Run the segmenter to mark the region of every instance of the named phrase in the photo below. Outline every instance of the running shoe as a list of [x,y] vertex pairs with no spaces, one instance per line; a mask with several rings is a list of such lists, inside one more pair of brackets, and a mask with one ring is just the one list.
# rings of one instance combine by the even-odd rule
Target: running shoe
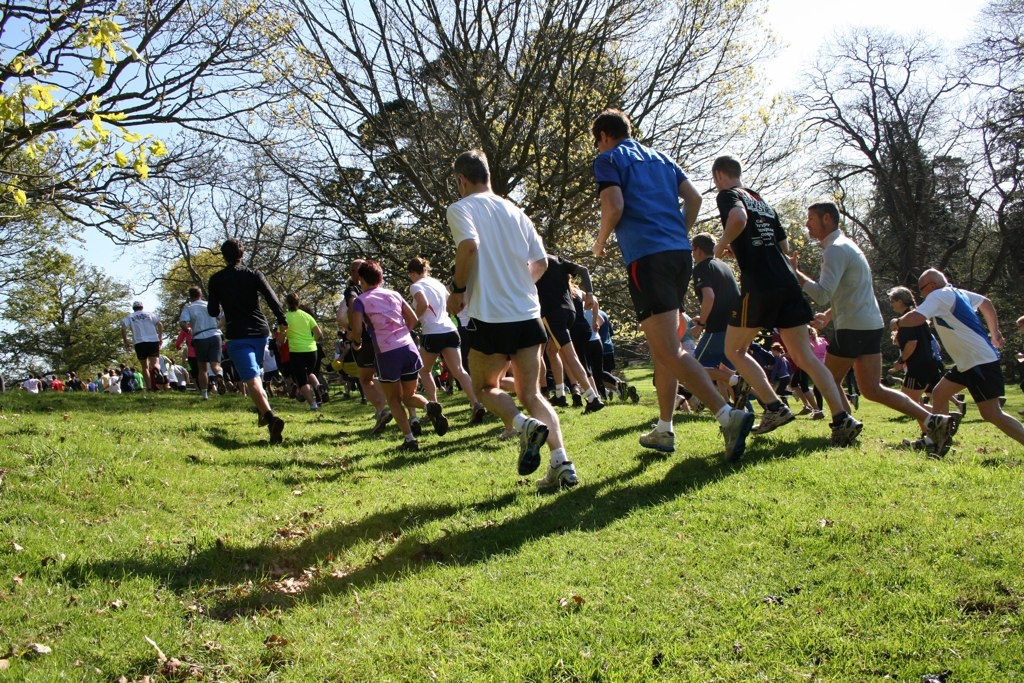
[[504,429],[497,437],[499,441],[507,441],[512,439],[518,436],[518,434],[514,427],[509,427]]
[[597,412],[601,410],[605,407],[605,403],[601,401],[597,396],[592,400],[587,402],[583,412],[583,414],[588,414]]
[[852,445],[859,435],[863,428],[863,424],[848,414],[845,419],[839,424],[831,424],[832,431],[831,438],[831,445],[842,447]]
[[392,413],[389,407],[384,407],[376,416],[376,422],[374,427],[371,431],[371,435],[377,435],[383,432],[386,426],[393,418]]
[[576,486],[579,482],[575,469],[571,461],[566,461],[557,466],[549,466],[544,477],[535,481],[535,483],[538,489],[547,489],[556,487],[561,488],[570,488]]
[[572,395],[572,403],[573,407],[583,407],[583,399],[581,394],[573,392]]
[[786,405],[782,404],[778,409],[770,411],[765,410],[762,416],[760,424],[751,431],[755,434],[760,435],[766,434],[786,424],[795,420],[795,416],[790,409]]
[[634,386],[630,385],[627,389],[627,393],[633,404],[638,404],[640,399],[637,390]]
[[804,405],[798,414],[800,416],[806,415],[810,414],[814,412],[812,408],[806,405]]
[[411,440],[406,440],[396,448],[401,451],[419,451],[419,446],[418,442],[415,438]]
[[269,432],[269,441],[271,445],[280,444],[283,440],[283,436],[282,436],[285,425],[285,421],[281,418],[273,415],[269,420],[268,428]]
[[949,442],[952,436],[953,424],[952,416],[931,414],[927,419],[925,423],[925,434],[934,446],[933,450],[938,453],[948,452]]
[[961,414],[953,413],[949,415],[950,420],[949,435],[951,437],[956,435],[957,433],[963,417]]
[[967,403],[963,394],[956,394],[951,397],[951,399],[960,414],[961,419],[966,415],[967,407]]
[[620,401],[625,401],[627,396],[627,392],[629,387],[628,383],[624,380],[619,380],[616,384],[616,392]]
[[924,436],[923,435],[920,439],[912,440],[905,437],[899,446],[903,449],[918,451],[928,450],[929,445]]
[[549,431],[548,427],[535,418],[528,418],[519,433],[520,445],[520,453],[518,463],[518,473],[523,476],[528,475],[536,471],[540,464],[540,451],[547,439]]
[[564,396],[557,396],[550,399],[550,404],[554,407],[568,407],[568,399]]
[[737,375],[737,382],[733,387],[734,402],[733,406],[744,410],[749,400],[749,395],[751,391],[751,387],[747,381],[741,376]]
[[314,403],[310,405],[309,404],[308,411],[313,412],[319,412],[321,408],[319,404],[315,403]]
[[674,452],[674,432],[668,431],[660,431],[655,428],[639,437],[639,442],[641,446],[663,452],[669,453]]
[[821,420],[826,418],[822,410],[818,410],[816,411],[812,411],[810,419],[813,420]]
[[472,413],[469,422],[470,425],[477,425],[483,422],[486,414],[486,410],[482,403],[477,402],[473,407]]
[[426,406],[426,417],[430,420],[436,435],[440,436],[444,436],[447,432],[449,428],[449,421],[443,414],[443,408],[441,404],[437,402],[428,402]]
[[727,425],[719,427],[725,442],[725,457],[728,462],[736,463],[741,459],[745,449],[745,442],[746,438],[752,430],[755,418],[753,413],[733,408],[727,416]]
[[268,411],[258,416],[258,426],[261,427],[268,426],[270,417],[272,415],[272,411]]
[[422,433],[422,427],[419,419],[411,419],[409,422],[410,426],[410,430],[413,436],[418,438]]

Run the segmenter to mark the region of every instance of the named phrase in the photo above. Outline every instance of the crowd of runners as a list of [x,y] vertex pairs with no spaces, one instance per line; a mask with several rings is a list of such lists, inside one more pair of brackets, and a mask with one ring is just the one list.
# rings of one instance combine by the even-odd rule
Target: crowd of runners
[[[918,279],[920,300],[905,286],[887,292],[894,316],[887,323],[875,297],[871,269],[862,251],[842,232],[840,211],[833,202],[814,203],[807,208],[807,233],[823,247],[819,273],[801,272],[775,209],[744,182],[740,161],[727,155],[717,158],[709,169],[722,228],[720,238],[706,232],[690,236],[702,204],[702,194],[674,160],[633,140],[630,119],[620,110],[605,110],[593,121],[595,183],[600,201],[600,223],[591,253],[601,259],[613,237],[621,254],[629,294],[654,367],[658,420],[638,444],[664,452],[675,451],[674,412],[707,407],[720,426],[726,461],[741,460],[749,436],[771,433],[804,414],[827,422],[832,446],[853,445],[865,427],[853,414],[861,396],[914,419],[921,430],[902,444],[940,456],[949,450],[966,407],[963,391],[969,393],[983,419],[1024,445],[1024,425],[1003,410],[1004,381],[998,351],[1004,343],[994,305],[986,297],[954,287],[940,271],[927,268]],[[525,477],[540,468],[545,444],[549,458],[538,488],[571,487],[580,481],[555,409],[577,405],[585,416],[602,410],[610,397],[638,400],[637,390],[616,374],[610,325],[586,267],[549,252],[528,216],[511,201],[491,191],[489,162],[481,150],[469,150],[456,157],[451,168],[460,198],[446,210],[455,249],[453,270],[447,283],[433,277],[429,261],[419,256],[408,261],[409,297],[385,285],[382,267],[371,258],[352,261],[337,313],[339,336],[333,366],[374,410],[373,434],[382,433],[393,420],[401,433],[400,450],[418,450],[423,420],[441,437],[451,427],[437,392],[460,386],[469,405],[470,424],[479,424],[489,412],[502,421],[501,439],[519,438],[517,471]],[[249,395],[272,444],[282,442],[285,421],[271,409],[269,397],[284,371],[293,394],[315,411],[330,396],[321,379],[323,331],[296,294],[287,294],[284,307],[263,274],[243,264],[243,244],[231,238],[220,247],[226,266],[210,278],[207,301],[196,286],[180,316],[177,345],[187,347],[189,368],[203,400],[230,387]],[[137,386],[155,388],[187,371],[161,360],[163,330],[158,318],[137,302],[124,322],[124,341],[141,362]],[[899,349],[900,391],[882,364],[882,340],[889,336]],[[680,313],[691,280],[700,308],[691,315]],[[828,324],[834,327],[828,343],[817,333]],[[954,362],[944,368],[940,345]],[[790,395],[801,403],[798,412],[789,408]],[[751,398],[763,409],[756,421]],[[1024,335],[1024,316],[1015,322]]]

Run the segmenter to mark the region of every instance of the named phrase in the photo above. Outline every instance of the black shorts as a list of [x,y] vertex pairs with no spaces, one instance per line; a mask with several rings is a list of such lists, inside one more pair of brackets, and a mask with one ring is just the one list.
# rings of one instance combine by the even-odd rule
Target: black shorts
[[220,335],[202,339],[193,340],[193,347],[195,351],[197,362],[206,363],[220,363],[222,359],[222,343]]
[[628,287],[637,317],[640,322],[653,315],[679,310],[684,301],[692,272],[693,265],[691,250],[672,250],[641,257],[627,266]]
[[902,382],[903,387],[910,390],[919,390],[930,393],[942,378],[945,375],[943,366],[938,364],[934,364],[923,368],[907,368],[905,376]]
[[541,320],[537,319],[507,323],[488,323],[471,318],[468,329],[472,332],[471,341],[471,348],[486,355],[493,355],[498,354],[508,356],[515,355],[520,350],[543,344],[548,340]]
[[143,361],[160,355],[160,342],[140,342],[133,345],[138,360]]
[[953,383],[965,386],[976,403],[998,398],[1004,395],[1005,391],[1004,380],[999,360],[975,366],[963,372],[954,367],[946,372],[945,378]]
[[806,325],[814,318],[813,312],[803,295],[801,290],[795,287],[779,289],[750,291],[742,293],[736,308],[732,311],[729,322],[730,326],[741,328],[789,329]]
[[421,335],[420,345],[423,350],[431,354],[438,355],[446,348],[459,348],[461,340],[458,331],[453,332]]
[[880,354],[883,334],[883,327],[875,330],[861,330],[839,329],[835,330],[834,338],[828,349],[828,354],[836,357],[848,359],[855,359],[861,356]]
[[804,370],[797,368],[793,372],[789,381],[789,387],[794,388],[799,388],[800,390],[805,392],[809,390],[809,377]]
[[364,339],[360,348],[355,351],[355,361],[358,368],[375,368],[375,354],[374,349],[371,343]]
[[299,387],[305,386],[309,383],[308,379],[308,375],[316,371],[317,363],[317,351],[303,352],[298,352],[292,351],[290,354],[290,368],[293,381]]
[[572,342],[571,337],[570,330],[575,322],[575,312],[560,308],[557,308],[542,317],[542,321],[547,333],[548,339],[552,341],[556,344],[556,350]]

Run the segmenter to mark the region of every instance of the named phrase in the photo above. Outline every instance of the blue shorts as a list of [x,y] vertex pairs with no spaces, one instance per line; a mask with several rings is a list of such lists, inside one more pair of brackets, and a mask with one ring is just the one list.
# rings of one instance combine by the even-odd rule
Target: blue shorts
[[732,365],[727,359],[725,353],[725,340],[726,332],[707,332],[705,331],[698,340],[693,355],[703,367],[710,368],[718,368],[723,363],[732,370]]
[[267,344],[267,337],[247,338],[229,340],[227,344],[227,352],[234,364],[236,372],[242,381],[248,381],[262,375],[262,364]]

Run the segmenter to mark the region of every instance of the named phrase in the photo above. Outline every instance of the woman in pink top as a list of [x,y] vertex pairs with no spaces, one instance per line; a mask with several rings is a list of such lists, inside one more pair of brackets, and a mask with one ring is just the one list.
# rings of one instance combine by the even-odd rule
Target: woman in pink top
[[375,350],[376,373],[381,383],[391,411],[405,438],[399,450],[418,450],[418,443],[405,408],[425,408],[427,416],[439,437],[448,431],[448,422],[439,403],[427,401],[425,397],[416,393],[417,380],[422,361],[410,332],[418,321],[415,313],[402,296],[394,291],[381,286],[383,275],[381,267],[375,261],[367,260],[357,269],[362,292],[352,303],[349,336],[357,350],[361,343],[364,326],[369,333]]

